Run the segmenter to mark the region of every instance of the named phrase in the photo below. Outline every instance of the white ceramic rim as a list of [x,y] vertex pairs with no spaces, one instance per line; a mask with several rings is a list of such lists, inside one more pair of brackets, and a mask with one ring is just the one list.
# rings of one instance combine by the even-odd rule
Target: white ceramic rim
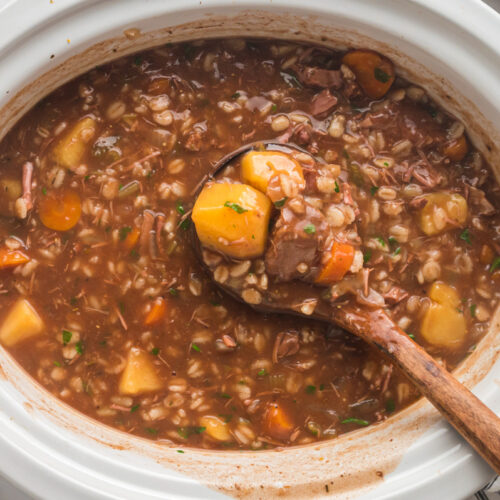
[[[462,81],[474,76],[466,87],[471,93],[484,96],[484,102],[477,104],[495,131],[500,131],[500,103],[488,97],[500,81],[500,17],[478,0],[463,1],[459,4],[451,0],[436,3],[430,0],[383,0],[375,4],[369,0],[352,0],[348,10],[340,3],[310,0],[305,8],[300,0],[272,0],[241,1],[237,5],[228,0],[200,1],[196,0],[173,1],[167,5],[159,0],[147,2],[135,0],[101,2],[84,0],[66,0],[61,6],[57,1],[40,6],[37,0],[13,0],[0,7],[0,106],[4,106],[11,96],[50,68],[95,43],[111,36],[119,36],[126,27],[146,26],[150,29],[160,28],[166,21],[165,13],[170,12],[168,22],[183,12],[183,19],[193,19],[209,12],[255,8],[275,13],[284,9],[304,15],[327,12],[361,24],[370,18],[370,24],[417,48],[424,64],[433,46],[453,58],[450,64],[468,67],[454,75]],[[127,450],[113,450],[70,429],[59,428],[30,404],[11,382],[2,379],[0,386],[0,418],[3,430],[0,436],[0,472],[31,495],[42,498],[216,498],[220,495],[191,478],[166,469],[146,456]],[[464,498],[489,480],[492,472],[447,425],[440,421],[408,449],[401,463],[379,487],[366,494],[371,498],[422,498],[439,494],[447,498]],[[500,364],[498,360],[487,376],[474,387],[474,392],[499,414],[500,410]],[[412,16],[420,16],[428,22],[426,31],[413,20]],[[7,371],[16,370],[3,356],[2,367]],[[428,404],[421,404],[419,409],[428,411]],[[455,49],[465,43],[461,52]],[[49,52],[57,55],[49,60]]]

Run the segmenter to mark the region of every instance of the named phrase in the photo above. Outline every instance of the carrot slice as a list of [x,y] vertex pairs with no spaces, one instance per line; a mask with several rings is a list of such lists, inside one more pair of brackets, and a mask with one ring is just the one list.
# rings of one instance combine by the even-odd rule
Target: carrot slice
[[31,260],[27,255],[20,251],[16,250],[9,250],[6,248],[0,248],[0,269],[3,269],[15,267],[19,265],[27,263]]
[[376,99],[380,98],[386,94],[394,81],[395,75],[394,66],[390,60],[371,50],[355,50],[345,54],[341,62],[346,65],[352,70],[356,77],[357,81],[367,96]]
[[457,139],[445,144],[443,152],[445,155],[453,161],[460,161],[464,158],[468,151],[468,146],[467,141],[464,135]]
[[335,242],[330,252],[330,257],[321,270],[315,280],[316,284],[327,285],[342,279],[351,266],[354,258],[354,247],[348,244],[343,244]]
[[67,231],[76,225],[80,218],[81,212],[81,203],[79,195],[75,191],[69,190],[55,190],[48,193],[40,199],[39,206],[39,215],[42,222],[47,228],[59,231]]
[[283,407],[278,403],[274,402],[268,404],[267,408],[264,414],[264,419],[263,423],[265,431],[271,437],[282,440],[288,440],[295,426],[290,416]]
[[153,303],[145,319],[145,325],[149,325],[148,326],[156,324],[161,321],[164,317],[166,313],[166,302],[162,297],[158,297]]

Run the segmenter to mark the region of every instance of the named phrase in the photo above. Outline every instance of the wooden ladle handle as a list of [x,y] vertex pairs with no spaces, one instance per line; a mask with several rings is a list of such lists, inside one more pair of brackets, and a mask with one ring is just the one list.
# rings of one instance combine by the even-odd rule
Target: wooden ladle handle
[[410,338],[381,310],[370,310],[348,306],[337,309],[334,314],[334,323],[357,335],[384,352],[407,376],[456,429],[489,464],[500,475],[500,418],[494,413]]

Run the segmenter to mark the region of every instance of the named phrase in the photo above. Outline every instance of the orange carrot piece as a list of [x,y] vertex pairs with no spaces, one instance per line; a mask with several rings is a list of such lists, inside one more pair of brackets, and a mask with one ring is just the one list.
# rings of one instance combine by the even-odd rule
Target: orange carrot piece
[[140,233],[140,232],[135,226],[126,236],[123,242],[123,244],[127,249],[131,250],[137,243],[139,239]]
[[288,440],[295,426],[290,416],[280,404],[275,402],[271,403],[268,403],[267,409],[265,410],[263,423],[265,432],[271,437],[282,440]]
[[79,195],[75,191],[69,190],[55,190],[48,193],[40,199],[38,211],[41,221],[47,228],[59,231],[67,231],[76,225],[80,218],[81,212],[81,203]]
[[315,280],[316,284],[327,285],[342,279],[351,266],[354,258],[354,247],[348,244],[343,244],[335,242],[330,252],[330,257],[321,270]]
[[15,267],[19,265],[27,263],[32,259],[22,252],[18,250],[10,250],[6,248],[0,248],[0,269],[3,269]]
[[166,302],[162,297],[158,297],[153,303],[149,311],[146,316],[145,321],[145,325],[150,326],[156,324],[161,321],[164,317],[166,313]]
[[445,155],[453,161],[460,161],[464,158],[468,151],[468,146],[467,141],[464,135],[457,139],[445,144],[443,152]]
[[383,97],[388,91],[394,81],[395,75],[394,66],[390,60],[371,50],[355,50],[345,54],[341,62],[348,66],[355,75],[357,81],[367,96],[376,99]]

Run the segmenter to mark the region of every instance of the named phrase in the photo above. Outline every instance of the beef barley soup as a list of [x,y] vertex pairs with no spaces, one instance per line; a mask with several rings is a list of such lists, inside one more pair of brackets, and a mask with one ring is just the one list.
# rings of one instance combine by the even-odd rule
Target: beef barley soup
[[40,384],[64,402],[111,427],[152,439],[205,448],[262,449],[315,442],[384,420],[419,397],[415,389],[396,368],[363,341],[313,320],[259,314],[222,293],[211,281],[194,255],[187,229],[200,182],[220,157],[248,142],[268,140],[299,145],[304,151],[257,149],[234,161],[220,180],[207,184],[191,215],[206,250],[203,257],[219,282],[242,288],[246,302],[256,304],[265,296],[293,300],[300,311],[311,315],[319,302],[339,307],[345,299],[385,308],[399,326],[450,370],[472,350],[484,334],[500,293],[498,190],[486,163],[469,141],[461,123],[441,109],[421,89],[396,76],[391,61],[369,50],[336,51],[279,41],[234,39],[171,44],[121,59],[95,69],[58,89],[33,108],[0,143],[0,342]]

